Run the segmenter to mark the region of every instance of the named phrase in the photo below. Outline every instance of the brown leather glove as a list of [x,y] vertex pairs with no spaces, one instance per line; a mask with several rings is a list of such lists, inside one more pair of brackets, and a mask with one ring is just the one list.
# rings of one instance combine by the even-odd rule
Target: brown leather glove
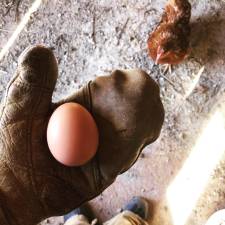
[[[0,120],[1,128],[0,137],[0,225],[33,225],[48,217],[66,213],[98,195],[113,182],[117,175],[128,169],[137,159],[142,149],[147,145],[156,140],[160,132],[164,117],[164,110],[159,95],[159,89],[156,83],[144,72],[140,70],[115,71],[109,76],[100,77],[90,82],[71,97],[56,104],[51,103],[52,94],[57,78],[57,63],[52,51],[42,46],[34,46],[25,51],[20,57],[18,67],[14,77],[8,86]],[[96,156],[84,166],[78,167],[67,167],[57,162],[50,153],[46,140],[46,129],[49,118],[56,107],[65,102],[76,102],[81,104],[91,112],[96,121],[100,134],[100,144]]]

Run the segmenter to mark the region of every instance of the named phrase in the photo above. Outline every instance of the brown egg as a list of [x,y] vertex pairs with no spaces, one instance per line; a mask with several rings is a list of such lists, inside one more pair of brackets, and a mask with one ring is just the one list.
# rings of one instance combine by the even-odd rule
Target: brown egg
[[84,164],[88,162],[95,154],[97,150],[98,146],[98,131],[97,126],[91,114],[82,106],[76,103],[65,103],[57,108],[53,113],[49,121],[47,131],[47,140],[49,148],[53,156],[61,163],[68,166],[79,166]]

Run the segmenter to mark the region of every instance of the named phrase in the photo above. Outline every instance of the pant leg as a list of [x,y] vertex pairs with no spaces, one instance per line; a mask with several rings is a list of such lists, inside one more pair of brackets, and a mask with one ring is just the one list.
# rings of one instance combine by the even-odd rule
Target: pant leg
[[81,215],[76,215],[74,216],[73,216],[67,220],[64,224],[65,225],[90,225],[90,224],[85,216]]
[[137,215],[129,211],[125,211],[117,215],[108,221],[103,224],[105,225],[148,225],[147,221],[145,221]]

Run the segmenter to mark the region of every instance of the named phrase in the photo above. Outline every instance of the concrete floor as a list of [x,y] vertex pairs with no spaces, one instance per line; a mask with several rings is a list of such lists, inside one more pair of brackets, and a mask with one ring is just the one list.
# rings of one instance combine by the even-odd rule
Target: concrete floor
[[[59,63],[60,74],[54,97],[54,102],[73,92],[89,80],[103,74],[109,74],[113,69],[122,68],[141,68],[147,71],[160,85],[162,98],[166,113],[165,121],[160,138],[153,144],[147,147],[135,165],[128,171],[119,177],[112,186],[91,202],[92,207],[103,222],[119,212],[122,206],[134,195],[140,195],[148,198],[152,206],[152,213],[150,224],[155,225],[203,225],[209,216],[218,209],[225,208],[225,147],[224,143],[225,127],[225,31],[225,2],[221,0],[190,1],[192,5],[192,23],[191,54],[185,62],[175,67],[172,74],[167,74],[167,79],[161,76],[159,67],[153,67],[153,63],[147,54],[146,43],[149,33],[153,30],[160,19],[166,0],[159,1],[155,0],[149,1],[143,0],[135,1],[131,0],[113,1],[90,1],[50,0],[42,3],[40,7],[32,16],[24,29],[0,61],[0,96],[4,94],[5,86],[16,67],[18,57],[24,48],[31,44],[43,43],[53,48]],[[15,6],[10,10],[8,14],[4,16],[8,6],[0,2],[0,48],[4,47],[18,24],[15,20]],[[19,8],[21,20],[31,5],[32,1],[23,0]],[[62,218],[51,218],[41,224],[62,224]]]

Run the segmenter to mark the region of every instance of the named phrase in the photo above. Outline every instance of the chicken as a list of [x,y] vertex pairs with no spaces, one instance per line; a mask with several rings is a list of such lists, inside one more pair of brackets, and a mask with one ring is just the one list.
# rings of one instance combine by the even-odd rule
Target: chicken
[[186,58],[189,53],[190,26],[189,22],[191,15],[191,6],[188,0],[169,0],[165,8],[161,21],[154,31],[150,35],[148,41],[148,45],[149,53],[150,57],[154,60],[156,64],[166,64],[173,65],[178,64]]

